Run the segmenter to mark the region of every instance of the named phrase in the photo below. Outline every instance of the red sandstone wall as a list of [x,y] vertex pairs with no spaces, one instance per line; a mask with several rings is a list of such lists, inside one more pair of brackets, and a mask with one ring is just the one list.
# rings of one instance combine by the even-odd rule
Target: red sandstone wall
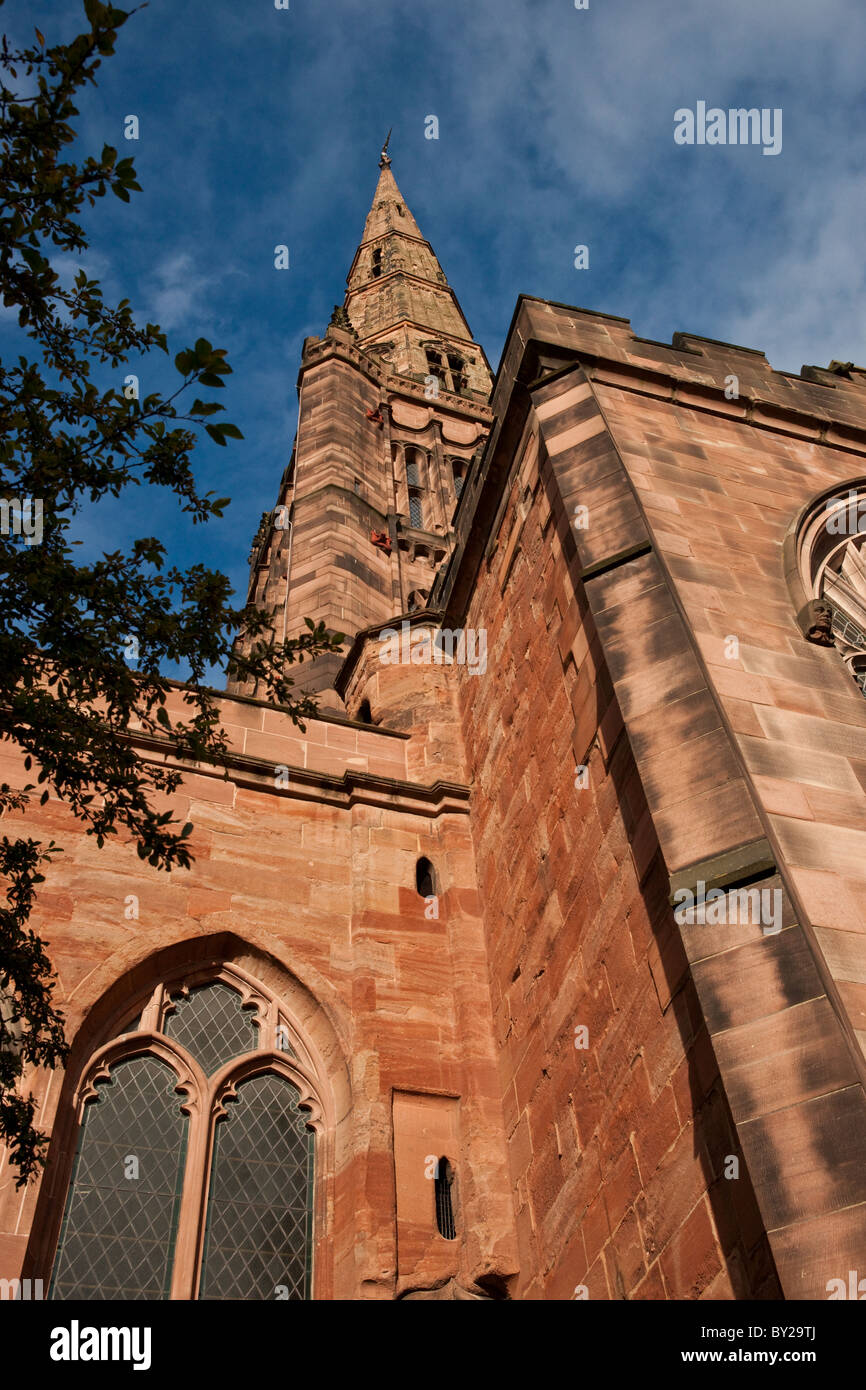
[[[34,918],[59,974],[56,1002],[64,1010],[74,1048],[65,1085],[60,1074],[36,1077],[41,1127],[61,1133],[43,1182],[18,1193],[7,1173],[0,1188],[0,1277],[15,1277],[22,1268],[47,1278],[75,1134],[70,1125],[72,1093],[83,1065],[132,994],[157,983],[163,970],[222,958],[235,960],[255,978],[266,976],[318,1061],[329,1133],[320,1166],[320,1214],[315,1297],[387,1299],[455,1277],[465,1289],[514,1273],[514,1251],[489,1011],[483,981],[483,946],[465,801],[417,803],[406,777],[405,739],[325,721],[310,721],[304,736],[284,717],[250,702],[226,700],[223,715],[239,759],[228,778],[190,773],[174,803],[177,816],[193,820],[195,864],[189,872],[156,873],[122,843],[99,849],[56,798],[28,816],[28,834],[57,840],[66,851],[49,871]],[[417,1158],[419,1130],[425,1158],[430,1142],[456,1166],[461,1218],[460,1238],[448,1243],[435,1230],[432,1179]],[[437,866],[439,918],[429,918],[415,887],[415,864],[423,853]],[[14,785],[27,780],[16,759],[3,755],[0,776]],[[426,1098],[442,1134],[415,1124]],[[291,767],[289,789],[275,790],[273,768]],[[139,920],[128,920],[123,909],[131,893],[138,898]],[[398,1180],[394,1162],[395,1139],[404,1158]],[[428,1212],[427,1240],[419,1212]]]
[[[520,1260],[516,1297],[569,1299],[582,1284],[591,1298],[778,1297],[778,1286],[747,1174],[724,1180],[725,1155],[740,1153],[707,1034],[674,927],[657,842],[592,620],[573,584],[538,468],[536,442],[527,431],[517,457],[495,546],[482,565],[465,625],[488,630],[488,675],[460,674],[465,737],[475,789],[472,828],[478,861]],[[589,766],[589,786],[575,789],[575,768]],[[588,1047],[575,1048],[575,1028],[588,1028]]]
[[[717,346],[706,350],[703,374],[721,384],[737,374],[741,399],[694,402],[692,409],[599,382],[596,393],[688,629],[701,671],[719,712],[716,733],[680,750],[684,769],[720,794],[736,755],[746,794],[741,803],[753,805],[796,904],[799,931],[780,937],[773,952],[743,954],[726,990],[730,998],[743,997],[741,981],[747,976],[755,1003],[716,1042],[720,1064],[730,1071],[729,1092],[774,1245],[780,1275],[793,1296],[823,1296],[829,1278],[845,1276],[862,1258],[866,1224],[864,1068],[866,1001],[866,704],[837,651],[809,644],[795,622],[799,603],[786,577],[783,543],[802,508],[826,488],[844,493],[864,472],[866,397],[862,382],[811,383],[772,373],[762,356]],[[848,428],[803,418],[794,438],[750,404],[753,397],[841,419]],[[786,1160],[799,1153],[796,1173],[784,1174]]]

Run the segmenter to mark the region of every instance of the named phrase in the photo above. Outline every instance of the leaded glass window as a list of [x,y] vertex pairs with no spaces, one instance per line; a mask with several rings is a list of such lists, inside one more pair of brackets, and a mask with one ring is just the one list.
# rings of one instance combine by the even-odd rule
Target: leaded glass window
[[422,507],[420,493],[410,490],[409,495],[409,512],[411,525],[416,528],[421,529],[423,524],[422,511]]
[[[291,1044],[277,999],[270,1002],[248,983],[234,989],[228,967],[223,978],[193,983],[187,992],[158,986],[140,1012],[112,1032],[94,1061],[96,1096],[84,1102],[78,1142],[49,1292],[53,1299],[305,1299],[311,1296],[315,1133],[292,1076],[302,1078],[306,1106],[311,1103],[309,1081]],[[217,1079],[220,1069],[235,1059],[242,1079],[235,1081],[233,1070]],[[195,1254],[201,1230],[204,1234],[200,1268]],[[273,1054],[251,1067],[250,1059],[265,1052]],[[85,1072],[85,1095],[93,1094]]]
[[237,1087],[237,1102],[228,1105],[226,1117],[217,1120],[201,1280],[200,1300],[301,1299],[308,1298],[311,1267],[311,1216],[313,1169],[313,1137],[297,1104],[298,1094],[288,1081],[274,1075],[260,1075]]
[[165,1035],[180,1043],[198,1062],[209,1076],[231,1058],[256,1050],[256,1030],[251,1012],[244,1009],[240,994],[220,983],[211,983],[190,991],[189,995],[173,1000],[173,1011],[166,1014]]
[[866,635],[839,610],[833,608],[832,631],[849,644],[866,650]]
[[181,1098],[176,1094],[177,1076],[168,1066],[149,1055],[116,1064],[97,1098],[86,1105],[55,1267],[50,1297],[58,1299],[165,1299],[169,1293],[172,1257],[181,1194],[188,1122],[180,1110]]

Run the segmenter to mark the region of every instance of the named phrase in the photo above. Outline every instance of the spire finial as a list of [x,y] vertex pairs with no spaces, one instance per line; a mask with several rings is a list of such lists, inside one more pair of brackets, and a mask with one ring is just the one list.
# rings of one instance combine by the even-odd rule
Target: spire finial
[[379,167],[382,168],[389,167],[392,161],[387,153],[387,151],[393,128],[393,126],[389,131],[382,148],[379,163]]

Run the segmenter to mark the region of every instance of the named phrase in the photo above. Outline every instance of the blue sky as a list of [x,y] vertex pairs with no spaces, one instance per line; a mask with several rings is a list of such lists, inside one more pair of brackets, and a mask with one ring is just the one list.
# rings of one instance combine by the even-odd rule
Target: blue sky
[[[84,266],[102,281],[108,298],[129,297],[141,318],[161,323],[174,353],[202,335],[227,350],[234,374],[221,398],[246,438],[222,450],[205,438],[196,451],[199,484],[234,499],[223,520],[192,529],[167,497],[138,493],[80,521],[90,554],[143,533],[159,534],[179,563],[199,561],[228,572],[239,594],[245,593],[248,548],[262,511],[272,507],[297,420],[296,380],[303,337],[322,333],[344,282],[376,186],[378,150],[390,125],[394,174],[495,369],[519,292],[628,316],[637,334],[666,341],[680,329],[763,349],[774,367],[790,370],[836,358],[866,363],[864,236],[866,205],[863,68],[866,13],[862,0],[651,0],[593,0],[581,11],[565,0],[291,0],[287,11],[265,0],[153,0],[121,29],[118,47],[80,101],[80,153],[98,153],[105,142],[134,157],[142,191],[126,206],[110,196],[85,215],[91,243]],[[759,146],[677,146],[673,140],[674,110],[708,104],[783,109],[782,153],[764,157]],[[51,44],[84,28],[78,0],[7,0],[0,17],[12,40],[30,39],[35,22]],[[142,392],[172,386],[178,378],[157,353],[141,365]],[[0,321],[0,353],[22,350],[9,317]],[[275,244],[290,246],[291,270],[274,270]],[[139,116],[140,140],[123,141],[123,119]],[[589,245],[590,269],[574,269],[574,246]],[[438,116],[439,140],[425,139],[425,117]]]

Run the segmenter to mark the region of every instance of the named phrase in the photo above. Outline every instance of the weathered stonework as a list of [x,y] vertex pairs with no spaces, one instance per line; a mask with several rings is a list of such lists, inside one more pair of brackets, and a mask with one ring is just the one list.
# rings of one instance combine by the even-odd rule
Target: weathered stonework
[[[175,813],[194,822],[192,870],[159,876],[122,843],[98,850],[56,798],[27,815],[28,832],[64,845],[33,917],[55,965],[72,1048],[66,1074],[33,1078],[53,1147],[42,1183],[19,1193],[8,1177],[0,1189],[0,1275],[49,1278],[91,1061],[160,981],[221,971],[258,992],[292,1036],[316,1131],[315,1299],[823,1299],[828,1282],[862,1266],[866,1218],[866,704],[852,677],[858,657],[831,646],[836,571],[820,591],[810,548],[816,500],[866,479],[866,374],[844,363],[794,376],[773,372],[760,353],[679,334],[670,346],[637,339],[625,320],[522,297],[488,406],[486,364],[392,177],[387,155],[341,316],[305,346],[296,457],[278,495],[292,528],[263,527],[251,567],[251,592],[293,636],[307,615],[349,635],[344,655],[316,664],[307,684],[327,697],[303,734],[284,713],[236,690],[221,701],[231,752],[227,772],[187,767]],[[673,908],[702,884],[726,904],[755,887],[779,902],[778,922],[700,921]],[[429,341],[463,351],[468,376],[429,400],[423,383]],[[436,1229],[431,1161],[452,1162],[455,1239]],[[179,1254],[173,1297],[194,1297],[197,1236]],[[450,656],[436,643],[455,633],[484,635],[483,664],[457,643]],[[412,463],[424,470],[424,527],[412,526]],[[23,784],[20,760],[4,752],[0,779]],[[420,891],[419,860],[432,866],[434,893]],[[458,490],[451,456],[472,465]],[[383,628],[405,643],[396,661]]]

